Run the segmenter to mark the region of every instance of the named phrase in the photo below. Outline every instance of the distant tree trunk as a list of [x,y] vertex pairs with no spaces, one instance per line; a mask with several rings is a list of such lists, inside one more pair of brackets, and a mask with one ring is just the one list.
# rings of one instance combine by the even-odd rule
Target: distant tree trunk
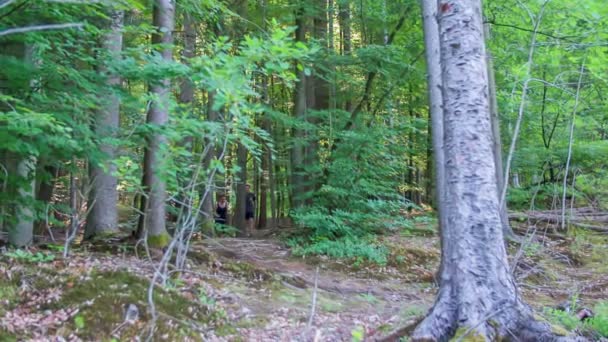
[[[116,167],[114,163],[116,149],[112,142],[107,141],[115,136],[119,126],[119,116],[120,102],[118,97],[113,89],[108,89],[100,96],[105,102],[96,114],[94,127],[94,131],[101,141],[99,148],[104,155],[103,163],[94,161],[89,162],[91,187],[88,204],[90,208],[85,229],[85,239],[102,234],[110,234],[118,231],[118,212],[117,208],[118,202],[117,179],[115,175]],[[104,37],[103,47],[108,53],[109,57],[115,60],[119,59],[122,48],[122,31],[124,15],[123,11],[114,10],[110,14],[111,21],[110,30]],[[106,84],[108,88],[120,86],[121,80],[120,76],[115,74],[108,74]],[[107,74],[109,70],[106,65],[102,65],[99,69],[100,74]]]
[[[51,204],[57,176],[58,172],[58,168],[55,166],[45,166],[41,167],[39,166],[39,169],[44,169],[44,172],[41,172],[44,178],[39,182],[36,198],[39,202],[45,203],[48,208]],[[35,226],[35,234],[42,235],[48,228],[47,224],[48,220],[48,217],[36,221]],[[45,212],[46,215],[51,215],[51,212]],[[45,163],[39,160],[39,165],[40,165]]]
[[[328,110],[330,107],[330,96],[331,88],[330,84],[327,80],[328,76],[327,72],[328,66],[326,62],[320,62],[315,69],[312,77],[307,85],[309,86],[307,95],[311,101],[308,108],[318,111]],[[328,9],[326,0],[315,0],[315,8],[316,14],[313,19],[313,33],[315,38],[321,42],[322,57],[329,57],[328,42]],[[308,140],[305,156],[305,162],[307,166],[318,165],[318,159],[319,141],[317,131],[308,132],[307,142]],[[320,178],[308,171],[306,180],[307,184],[306,188],[307,192],[316,191],[320,187],[319,180]],[[314,115],[308,115],[307,121],[316,126],[320,120]],[[312,204],[312,197],[308,197],[307,204]]]
[[20,202],[16,207],[15,213],[16,217],[16,221],[15,226],[9,229],[8,240],[10,244],[16,247],[23,247],[29,245],[33,242],[34,220],[33,202],[35,198],[35,179],[36,157],[30,156],[19,160],[17,166],[16,174],[22,182],[17,188],[17,193]]
[[[162,150],[167,144],[166,137],[158,133],[153,133],[148,139],[144,157],[144,186],[148,194],[144,223],[144,227],[147,231],[149,244],[154,247],[164,247],[168,242],[168,234],[166,230],[166,183],[159,174],[159,168],[162,164]],[[153,23],[157,30],[152,39],[153,44],[162,44],[166,45],[161,51],[162,58],[167,61],[172,61],[172,50],[175,7],[174,0],[156,0],[154,4]],[[168,122],[169,112],[169,98],[171,94],[170,79],[162,79],[150,86],[152,92],[158,99],[151,104],[147,117],[147,123],[159,127],[163,126]]]
[[[350,3],[349,1],[338,0],[338,9],[339,11],[338,18],[340,29],[341,53],[346,56],[351,55],[352,49],[351,26]],[[351,112],[354,110],[353,103],[351,99],[351,95],[349,92],[349,88],[347,87],[344,95],[346,98],[344,105],[344,109],[349,112]]]
[[[264,151],[261,157],[260,192],[259,208],[260,208],[258,227],[263,228],[267,227],[268,203],[268,196],[270,179],[269,178],[271,167],[271,154],[272,152],[269,147],[262,143]],[[262,102],[267,106],[269,106],[268,80],[266,76],[262,76]],[[266,132],[270,134],[272,128],[270,119],[267,113],[263,113],[262,123],[262,127]]]
[[[293,130],[293,145],[291,149],[291,164],[293,168],[291,175],[292,200],[294,208],[300,207],[303,203],[302,198],[305,191],[304,180],[304,147],[305,133],[302,128],[296,127]],[[294,116],[298,122],[304,122],[306,117],[307,103],[307,88],[306,84],[308,80],[303,70],[297,69],[297,76],[298,80],[295,86],[294,101]],[[300,7],[296,16],[295,26],[296,24],[295,38],[296,42],[305,42],[306,30],[305,19],[303,15],[304,9]]]
[[238,178],[236,189],[236,203],[234,220],[234,224],[240,231],[244,237],[248,232],[247,229],[247,222],[245,218],[246,214],[246,197],[247,193],[245,188],[247,181],[247,155],[248,155],[246,147],[239,143],[237,150],[237,163],[239,167]]
[[[34,155],[16,156],[16,168],[15,173],[20,181],[16,187],[16,195],[18,199],[14,214],[15,216],[15,225],[9,228],[8,240],[10,244],[16,247],[22,247],[30,245],[33,241],[34,224],[35,220],[34,203],[36,191],[36,166],[38,158]],[[26,63],[35,66],[37,63],[34,48],[32,44],[19,44],[23,49],[23,58]],[[34,79],[30,79],[29,83],[24,86],[33,88],[37,81]]]
[[[499,189],[502,189],[504,185],[504,176],[502,156],[502,144],[500,130],[500,120],[498,110],[495,75],[494,76],[493,58],[490,52],[486,51],[486,56],[488,72],[488,85],[490,105],[491,121],[493,137],[493,154],[496,167],[496,172],[497,182]],[[510,238],[514,238],[515,234],[511,228],[509,222],[506,201],[503,201],[500,209],[500,213],[504,236]],[[490,29],[489,24],[484,24],[485,41],[489,41],[490,37]]]
[[511,339],[528,341],[553,340],[549,326],[534,321],[531,310],[518,295],[514,279],[509,270],[500,217],[499,196],[493,152],[493,139],[487,89],[488,84],[480,0],[445,0],[439,4],[439,22],[444,112],[446,192],[445,215],[448,224],[442,227],[443,237],[441,279],[437,300],[429,315],[415,330],[412,337],[412,341],[445,341],[455,335],[488,341]]
[[[202,226],[205,231],[212,231],[214,223],[214,214],[215,210],[213,205],[214,193],[213,189],[209,189],[207,196],[203,198],[206,188],[205,186],[202,186],[200,192],[200,197],[203,202],[201,208],[202,212],[201,219]],[[219,116],[217,110],[213,108],[215,101],[215,92],[208,92],[207,111],[207,119],[210,121],[219,121]],[[208,154],[204,157],[203,164],[205,170],[209,170],[212,162],[218,152],[215,146],[211,146]],[[205,139],[205,144],[214,144],[214,142],[208,139]],[[206,182],[206,179],[202,180]]]

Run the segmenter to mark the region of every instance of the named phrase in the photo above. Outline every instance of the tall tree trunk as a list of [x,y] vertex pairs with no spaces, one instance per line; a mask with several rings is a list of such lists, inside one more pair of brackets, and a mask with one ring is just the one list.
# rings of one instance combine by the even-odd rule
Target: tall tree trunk
[[[328,110],[330,107],[330,93],[331,87],[328,81],[327,68],[327,64],[322,60],[318,62],[313,75],[310,81],[307,95],[311,101],[308,108],[318,111]],[[329,56],[328,43],[328,9],[326,0],[315,0],[315,10],[316,14],[313,19],[313,34],[316,39],[322,42],[321,49],[321,56],[325,59]],[[307,166],[318,165],[318,159],[319,141],[317,132],[308,132],[307,142],[308,141],[305,157],[305,162]],[[308,192],[315,191],[320,187],[319,180],[321,178],[307,171],[306,187]],[[313,116],[308,115],[307,121],[316,126],[319,121],[316,117],[316,112]],[[312,196],[307,199],[308,204],[312,204]]]
[[[490,52],[486,50],[486,57],[488,72],[488,84],[492,130],[493,136],[493,155],[496,167],[496,174],[498,189],[502,189],[504,185],[504,176],[502,156],[502,146],[500,130],[500,123],[497,100],[496,89],[496,84],[493,63],[493,58]],[[510,239],[515,238],[515,234],[511,228],[509,222],[506,201],[503,201],[500,210],[501,221],[503,229],[503,234]],[[489,24],[484,24],[484,30],[485,40],[489,42],[490,36],[490,29]]]
[[520,340],[543,340],[551,336],[548,326],[534,321],[531,310],[518,295],[514,279],[509,270],[501,225],[499,205],[499,191],[496,180],[496,171],[493,155],[493,139],[487,89],[488,84],[480,0],[446,0],[439,4],[439,26],[443,92],[445,164],[446,179],[445,186],[445,216],[448,224],[442,227],[443,237],[441,279],[437,300],[429,315],[415,330],[412,337],[413,341],[444,341],[455,335],[487,340],[515,339]]
[[[90,174],[91,188],[88,205],[90,207],[85,230],[84,238],[90,238],[96,235],[114,233],[118,231],[118,212],[117,208],[118,202],[117,179],[115,175],[116,167],[114,163],[116,148],[110,140],[115,136],[119,126],[119,118],[120,102],[118,97],[113,89],[107,89],[101,97],[106,101],[98,111],[95,118],[94,131],[101,141],[99,148],[104,155],[104,161],[90,161]],[[119,59],[122,48],[122,31],[124,15],[123,11],[114,10],[110,14],[111,19],[110,30],[104,37],[103,48],[107,51],[110,58],[114,60]],[[116,74],[107,74],[106,84],[108,88],[120,86],[121,80],[120,76]],[[105,74],[109,72],[108,66],[102,65],[99,69],[100,74]]]
[[31,156],[18,160],[16,175],[22,180],[27,180],[20,184],[17,189],[17,194],[20,200],[15,210],[16,220],[15,225],[9,229],[8,240],[10,244],[16,247],[23,247],[29,245],[33,242],[34,220],[33,202],[35,198],[35,179],[36,157]]
[[242,235],[246,235],[248,233],[246,217],[246,199],[247,193],[245,188],[247,181],[247,148],[239,142],[237,150],[237,162],[239,169],[236,190],[236,203],[234,220],[234,224],[240,231]]
[[[42,173],[42,177],[37,188],[37,193],[36,198],[38,202],[45,203],[47,209],[49,208],[52,201],[53,194],[56,180],[58,176],[58,167],[51,165],[43,166],[41,167],[40,165],[44,165],[44,161],[39,160],[39,169],[44,169]],[[48,216],[39,220],[35,224],[35,234],[41,235],[48,230]],[[45,215],[51,215],[51,212],[45,210]]]
[[[292,199],[294,208],[300,207],[303,203],[302,198],[305,192],[304,172],[303,168],[305,163],[304,156],[304,147],[305,133],[303,129],[299,127],[293,128],[293,145],[291,149],[291,164],[293,168],[291,173]],[[304,70],[297,69],[298,82],[296,83],[294,97],[294,116],[298,122],[304,122],[306,117],[307,103],[307,85],[308,79],[305,74]],[[304,12],[304,8],[299,8],[296,14],[295,23],[296,26],[295,37],[296,42],[305,42],[306,30]]]
[[[35,213],[33,210],[36,191],[36,172],[37,156],[33,155],[19,155],[15,161],[16,167],[15,173],[20,181],[16,188],[16,194],[18,201],[15,210],[15,225],[9,228],[8,240],[11,245],[18,247],[23,247],[29,245],[33,242],[33,237],[35,217]],[[23,47],[23,56],[25,63],[35,66],[37,62],[35,54],[35,47],[30,44],[20,44],[19,48]],[[37,80],[31,78],[25,87],[34,88]]]
[[[267,227],[268,206],[269,178],[271,167],[271,156],[272,152],[269,146],[262,144],[264,151],[261,157],[261,161],[260,194],[259,206],[260,210],[259,216],[258,227],[263,228]],[[262,102],[268,107],[269,105],[268,80],[266,76],[262,76]],[[264,117],[262,119],[262,127],[270,136],[271,132],[271,122],[267,113],[263,113]]]
[[[214,209],[213,205],[214,193],[213,189],[209,189],[206,197],[203,196],[207,188],[203,185],[201,188],[200,193],[201,201],[203,202],[201,208],[202,212],[201,219],[202,226],[205,231],[212,231],[214,223]],[[219,113],[214,109],[215,97],[215,92],[208,92],[207,111],[207,120],[212,121],[219,121]],[[217,153],[222,151],[217,151],[216,146],[211,146],[208,153],[204,158],[203,163],[204,170],[209,170],[213,159],[217,157]],[[214,142],[208,139],[205,139],[205,144],[214,144]]]
[[[352,49],[351,26],[350,3],[349,1],[342,0],[338,0],[338,9],[339,11],[338,18],[340,29],[341,53],[346,56],[350,56]],[[353,104],[350,93],[349,88],[347,87],[344,95],[346,96],[344,107],[345,111],[352,112],[354,109]]]
[[[447,224],[445,215],[446,211],[445,206],[447,202],[445,198],[445,171],[444,167],[445,161],[445,155],[443,147],[444,141],[444,120],[442,86],[443,82],[441,72],[440,48],[439,39],[439,30],[437,20],[437,2],[431,1],[421,0],[422,10],[423,29],[425,44],[425,54],[427,73],[427,87],[429,102],[432,139],[432,147],[434,167],[435,193],[434,193],[439,225],[440,238],[442,254],[447,254],[448,231],[444,228]],[[443,267],[442,261],[438,274],[441,274]]]
[[[168,242],[169,238],[166,228],[166,183],[159,174],[163,158],[162,154],[167,142],[166,137],[158,133],[152,133],[148,139],[144,157],[144,186],[148,194],[144,223],[144,227],[147,231],[149,244],[154,247],[164,247]],[[157,30],[152,39],[153,44],[164,44],[161,53],[163,60],[172,61],[172,49],[175,7],[174,0],[156,0],[154,6],[153,23]],[[151,85],[151,91],[157,98],[150,107],[147,117],[147,123],[159,127],[164,126],[168,121],[169,113],[170,79],[163,79]]]

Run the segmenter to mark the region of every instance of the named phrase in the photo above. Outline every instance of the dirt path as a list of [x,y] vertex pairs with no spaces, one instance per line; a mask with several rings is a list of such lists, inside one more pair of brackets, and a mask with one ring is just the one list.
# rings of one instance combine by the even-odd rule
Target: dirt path
[[[406,323],[425,312],[432,304],[436,287],[430,283],[412,279],[412,274],[420,278],[436,269],[436,263],[423,263],[413,257],[422,251],[438,253],[436,237],[415,237],[391,236],[392,253],[399,252],[397,245],[412,264],[402,273],[392,265],[357,271],[348,265],[324,258],[301,259],[291,256],[289,248],[276,241],[268,239],[219,239],[202,241],[197,247],[218,255],[226,262],[252,266],[259,271],[274,275],[276,281],[271,284],[227,285],[228,290],[239,298],[236,305],[248,312],[246,320],[256,323],[237,330],[239,334],[255,341],[288,340],[319,340],[323,341],[350,340],[360,332],[370,340]],[[582,305],[591,307],[600,301],[608,299],[608,279],[602,251],[606,249],[608,240],[600,234],[583,238],[555,239],[537,237],[525,247],[515,272],[523,294],[529,303],[542,313],[543,308],[553,307],[576,296]],[[309,330],[307,325],[316,280],[317,286],[316,315]],[[519,246],[512,246],[511,256],[515,255]]]
[[[239,330],[239,334],[261,341],[302,339],[306,340],[316,338],[324,341],[335,340],[351,340],[354,335],[379,336],[425,312],[432,302],[434,290],[432,284],[418,284],[406,283],[403,279],[365,276],[365,273],[348,271],[348,267],[341,271],[334,269],[338,266],[327,262],[314,265],[290,256],[290,250],[277,241],[258,239],[227,239],[206,240],[195,248],[201,248],[220,256],[221,260],[252,265],[259,271],[274,274],[274,282],[244,284],[240,283],[228,284],[226,288],[234,297],[230,300],[245,313],[241,323],[244,327]],[[310,326],[308,326],[313,298],[316,291],[315,315]]]

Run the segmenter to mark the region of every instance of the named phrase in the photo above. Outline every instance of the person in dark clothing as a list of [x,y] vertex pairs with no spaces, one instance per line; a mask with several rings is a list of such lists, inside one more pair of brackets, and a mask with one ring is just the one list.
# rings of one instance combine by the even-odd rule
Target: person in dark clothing
[[221,224],[227,224],[228,207],[228,203],[225,195],[221,195],[217,204],[215,212],[216,212],[215,222]]
[[247,235],[250,236],[252,235],[254,227],[255,205],[256,197],[250,190],[250,185],[247,183],[245,187],[246,191],[246,196],[245,215],[247,230]]

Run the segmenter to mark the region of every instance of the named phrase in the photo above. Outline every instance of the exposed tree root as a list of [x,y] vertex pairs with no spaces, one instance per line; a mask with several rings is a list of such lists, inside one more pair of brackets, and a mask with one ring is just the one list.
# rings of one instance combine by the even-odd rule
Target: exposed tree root
[[[514,341],[546,342],[553,341],[587,341],[583,338],[563,336],[553,331],[550,324],[535,320],[531,310],[521,303],[513,304],[507,304],[499,306],[493,311],[486,314],[482,320],[474,322],[466,318],[467,312],[463,308],[452,305],[457,302],[445,302],[439,301],[429,315],[416,328],[411,336],[411,340],[420,342],[433,341]],[[467,305],[467,310],[472,307]]]

